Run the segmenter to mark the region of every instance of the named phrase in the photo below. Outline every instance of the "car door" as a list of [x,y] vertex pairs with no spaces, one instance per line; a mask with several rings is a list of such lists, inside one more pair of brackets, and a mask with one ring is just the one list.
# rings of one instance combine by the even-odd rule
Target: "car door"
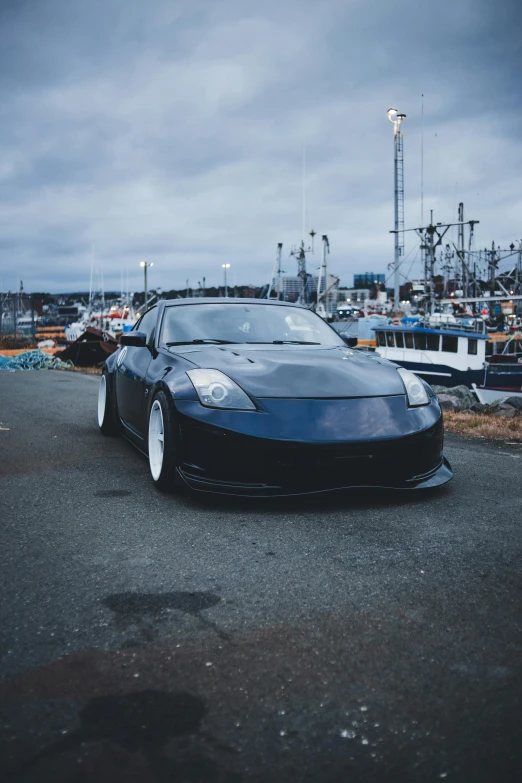
[[152,358],[152,349],[156,324],[158,315],[158,307],[154,307],[145,313],[135,326],[133,331],[142,332],[147,336],[147,347],[124,346],[118,357],[115,378],[117,403],[119,415],[124,424],[135,434],[144,437],[146,429],[144,422],[144,413],[146,397],[146,373]]

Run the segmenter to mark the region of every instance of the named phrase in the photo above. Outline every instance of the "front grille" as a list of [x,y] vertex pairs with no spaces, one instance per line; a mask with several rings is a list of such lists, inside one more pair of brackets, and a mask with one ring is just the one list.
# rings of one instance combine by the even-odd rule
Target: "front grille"
[[304,444],[280,441],[265,441],[196,425],[191,428],[184,442],[184,462],[190,473],[212,480],[246,483],[259,483],[291,489],[306,485],[312,489],[354,485],[402,484],[416,477],[431,473],[440,464],[442,447],[442,425],[438,424],[425,432],[398,439],[369,442],[330,444]]

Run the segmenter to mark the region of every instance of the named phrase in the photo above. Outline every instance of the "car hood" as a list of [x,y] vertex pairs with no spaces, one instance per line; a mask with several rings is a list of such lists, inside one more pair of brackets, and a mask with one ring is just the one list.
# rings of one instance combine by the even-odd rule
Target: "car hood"
[[241,386],[250,396],[262,398],[336,398],[375,397],[406,394],[395,364],[362,352],[342,347],[270,345],[233,345],[227,346],[182,346],[176,348],[176,353],[201,368],[220,370]]

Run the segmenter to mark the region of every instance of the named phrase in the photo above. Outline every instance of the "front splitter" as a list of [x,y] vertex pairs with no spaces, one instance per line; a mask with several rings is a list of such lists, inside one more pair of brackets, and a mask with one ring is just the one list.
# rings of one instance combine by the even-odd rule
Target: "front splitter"
[[365,484],[345,484],[313,489],[306,488],[298,489],[294,487],[286,489],[282,486],[263,484],[250,484],[208,479],[187,472],[178,467],[178,473],[188,488],[194,491],[223,495],[258,498],[263,497],[287,497],[322,494],[350,490],[371,489],[394,490],[400,491],[425,490],[440,487],[452,480],[454,473],[447,459],[443,457],[441,464],[432,474],[425,478],[414,479],[398,484],[377,483]]

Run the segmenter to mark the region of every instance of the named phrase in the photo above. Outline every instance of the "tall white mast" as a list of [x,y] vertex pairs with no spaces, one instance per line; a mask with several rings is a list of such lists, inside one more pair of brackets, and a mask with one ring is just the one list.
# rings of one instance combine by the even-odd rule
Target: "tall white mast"
[[404,176],[403,153],[403,136],[400,127],[407,115],[398,113],[396,109],[390,108],[387,113],[388,118],[394,126],[394,169],[395,241],[395,248],[393,268],[394,272],[394,305],[397,310],[400,299],[400,279],[399,270],[404,254]]
[[[329,243],[327,235],[322,235],[322,263],[320,268],[317,289],[317,302],[319,303],[324,296],[326,302],[328,290],[328,277],[327,256],[329,252]],[[321,293],[322,283],[324,278],[324,291]]]
[[282,289],[281,285],[282,275],[281,260],[283,243],[278,243],[277,254],[277,299],[280,300],[282,296]]
[[93,285],[94,263],[94,241],[91,248],[91,268],[90,279],[89,302],[89,312],[91,309],[92,300],[93,292]]
[[302,173],[302,240],[304,244],[306,233],[306,147],[303,143],[303,150]]
[[276,257],[267,294],[267,299],[270,299],[272,292],[274,288],[274,284],[277,278],[276,288],[277,292],[277,299],[281,299],[281,276],[282,272],[281,265],[281,255],[283,244],[278,242],[277,248]]

